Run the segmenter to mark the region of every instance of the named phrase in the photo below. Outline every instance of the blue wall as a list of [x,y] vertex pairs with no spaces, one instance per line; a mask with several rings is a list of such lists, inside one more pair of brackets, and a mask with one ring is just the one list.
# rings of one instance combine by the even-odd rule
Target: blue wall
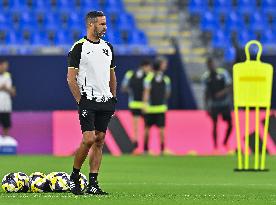
[[[66,60],[66,56],[6,56],[10,63],[10,71],[12,75],[14,83],[17,89],[17,95],[14,99],[14,110],[63,110],[76,109],[76,105],[68,87],[66,79],[67,69]],[[167,72],[172,80],[172,96],[169,102],[170,109],[195,109],[196,105],[183,68],[180,59],[178,55],[168,55],[169,63],[169,68]],[[120,85],[125,72],[129,69],[136,69],[139,64],[146,56],[118,56],[116,58],[116,72],[118,83],[118,96],[119,102],[116,109],[127,109],[127,95],[121,93],[119,90]],[[148,57],[154,58],[154,56],[147,56]]]

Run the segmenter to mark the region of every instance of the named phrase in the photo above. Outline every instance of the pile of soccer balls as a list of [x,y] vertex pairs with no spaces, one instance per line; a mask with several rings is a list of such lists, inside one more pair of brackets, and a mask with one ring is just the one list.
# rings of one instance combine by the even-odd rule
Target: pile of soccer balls
[[[20,172],[16,172],[18,173],[10,173],[4,176],[2,182],[2,187],[4,191],[9,193],[20,192],[32,192],[36,193],[43,192],[66,192],[70,191],[70,177],[67,173],[63,172],[53,172],[47,175],[43,173],[39,172],[35,172],[33,173],[29,176],[24,173]],[[81,178],[80,177],[82,191],[86,190],[87,184],[87,179],[85,175],[81,173],[80,172]]]

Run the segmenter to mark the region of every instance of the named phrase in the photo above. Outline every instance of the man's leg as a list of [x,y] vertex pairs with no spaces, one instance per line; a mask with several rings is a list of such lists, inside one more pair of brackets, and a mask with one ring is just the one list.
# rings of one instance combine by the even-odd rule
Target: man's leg
[[229,138],[230,135],[232,130],[232,121],[231,112],[230,110],[228,111],[224,113],[223,112],[223,117],[224,121],[226,121],[228,126],[227,129],[225,136],[224,141],[223,143],[226,148],[227,146],[227,150],[228,149],[227,145]]
[[104,145],[105,133],[103,132],[96,131],[96,137],[95,142],[92,146],[91,148],[89,164],[90,166],[90,173],[98,173],[101,164],[102,156],[102,150]]
[[80,170],[88,154],[90,148],[93,144],[94,143],[96,138],[95,133],[95,131],[85,131],[83,134],[83,138],[81,143],[79,147],[76,152],[74,160],[73,170],[71,175],[70,177],[70,181],[72,182],[70,185],[71,190],[73,194],[78,195],[83,194],[83,191],[82,193],[79,180],[80,178]]
[[[91,148],[89,164],[90,166],[89,180],[89,184],[87,189],[87,193],[97,195],[105,195],[109,193],[103,191],[99,186],[97,179],[99,171],[101,165],[102,155],[102,148],[103,150],[105,136],[108,124],[114,111],[113,110],[111,111],[100,111],[96,112],[95,119],[95,125],[96,133],[95,131],[96,136],[95,140]],[[102,106],[105,108],[104,106],[114,106],[113,104],[109,104],[112,102],[108,102]]]
[[81,167],[85,160],[88,154],[89,150],[93,144],[96,140],[96,138],[95,131],[87,131],[83,133],[83,138],[81,143],[79,147],[76,152],[74,160],[74,168],[77,169],[81,169]]
[[144,134],[144,151],[145,153],[148,152],[148,148],[149,134],[150,128],[147,124],[145,127]]
[[134,146],[134,148],[135,150],[138,146],[138,135],[139,119],[140,117],[137,115],[133,115],[133,120],[134,136],[133,142]]
[[217,118],[213,118],[212,120],[213,126],[213,140],[214,150],[217,151]]
[[164,141],[165,133],[164,135],[165,130],[164,127],[159,127],[160,139],[161,151],[161,155],[164,151]]

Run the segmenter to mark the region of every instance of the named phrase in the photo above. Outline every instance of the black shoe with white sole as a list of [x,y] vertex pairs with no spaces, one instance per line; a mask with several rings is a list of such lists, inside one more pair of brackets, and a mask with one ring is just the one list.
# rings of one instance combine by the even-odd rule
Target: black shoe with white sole
[[70,189],[73,194],[78,195],[82,195],[84,194],[82,190],[81,189],[80,175],[72,176],[71,174],[70,179]]
[[108,195],[108,193],[102,190],[99,186],[97,181],[94,181],[94,182],[88,185],[86,193],[96,195]]

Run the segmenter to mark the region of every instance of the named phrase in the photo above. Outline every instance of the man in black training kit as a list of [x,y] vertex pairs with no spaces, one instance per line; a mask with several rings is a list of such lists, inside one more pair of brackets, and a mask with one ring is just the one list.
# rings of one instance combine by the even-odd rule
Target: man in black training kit
[[116,81],[113,48],[111,44],[101,39],[101,38],[105,33],[107,28],[106,23],[106,18],[103,12],[99,11],[93,11],[86,14],[86,20],[87,35],[75,43],[72,47],[68,55],[68,73],[67,78],[70,89],[79,107],[79,117],[83,138],[81,143],[75,154],[73,169],[70,179],[70,188],[75,195],[79,195],[83,194],[80,184],[80,170],[87,156],[90,149],[91,149],[91,153],[89,163],[90,167],[89,180],[89,184],[87,188],[87,193],[97,195],[104,195],[108,194],[99,187],[97,179],[102,157],[102,150],[104,143],[106,130],[111,117],[115,111],[116,95]]
[[133,116],[133,120],[134,136],[133,141],[134,147],[133,154],[136,154],[138,151],[138,133],[139,119],[143,117],[142,114],[142,108],[144,107],[143,98],[143,92],[144,88],[143,86],[144,80],[148,73],[151,72],[152,68],[152,64],[150,60],[144,59],[141,63],[140,67],[135,71],[131,70],[128,70],[125,75],[122,84],[122,91],[124,92],[128,92],[129,98],[128,106]]
[[226,70],[222,68],[216,68],[212,58],[208,58],[207,63],[208,71],[204,73],[203,77],[203,81],[205,88],[205,105],[213,123],[213,133],[214,153],[216,154],[218,153],[217,136],[217,128],[218,116],[221,114],[224,121],[226,121],[228,125],[223,144],[229,153],[230,151],[228,145],[228,140],[232,130],[231,104],[231,98],[230,94],[232,89],[232,82],[231,78]]
[[154,72],[147,75],[144,81],[144,89],[143,96],[144,108],[143,110],[145,114],[145,122],[144,145],[144,151],[146,154],[149,150],[148,144],[149,138],[149,131],[152,126],[156,125],[159,130],[161,154],[170,154],[168,150],[165,147],[165,117],[167,110],[167,102],[170,96],[171,92],[171,83],[170,78],[163,73],[166,71],[168,63],[167,59],[165,57],[159,56],[155,61],[153,65]]

